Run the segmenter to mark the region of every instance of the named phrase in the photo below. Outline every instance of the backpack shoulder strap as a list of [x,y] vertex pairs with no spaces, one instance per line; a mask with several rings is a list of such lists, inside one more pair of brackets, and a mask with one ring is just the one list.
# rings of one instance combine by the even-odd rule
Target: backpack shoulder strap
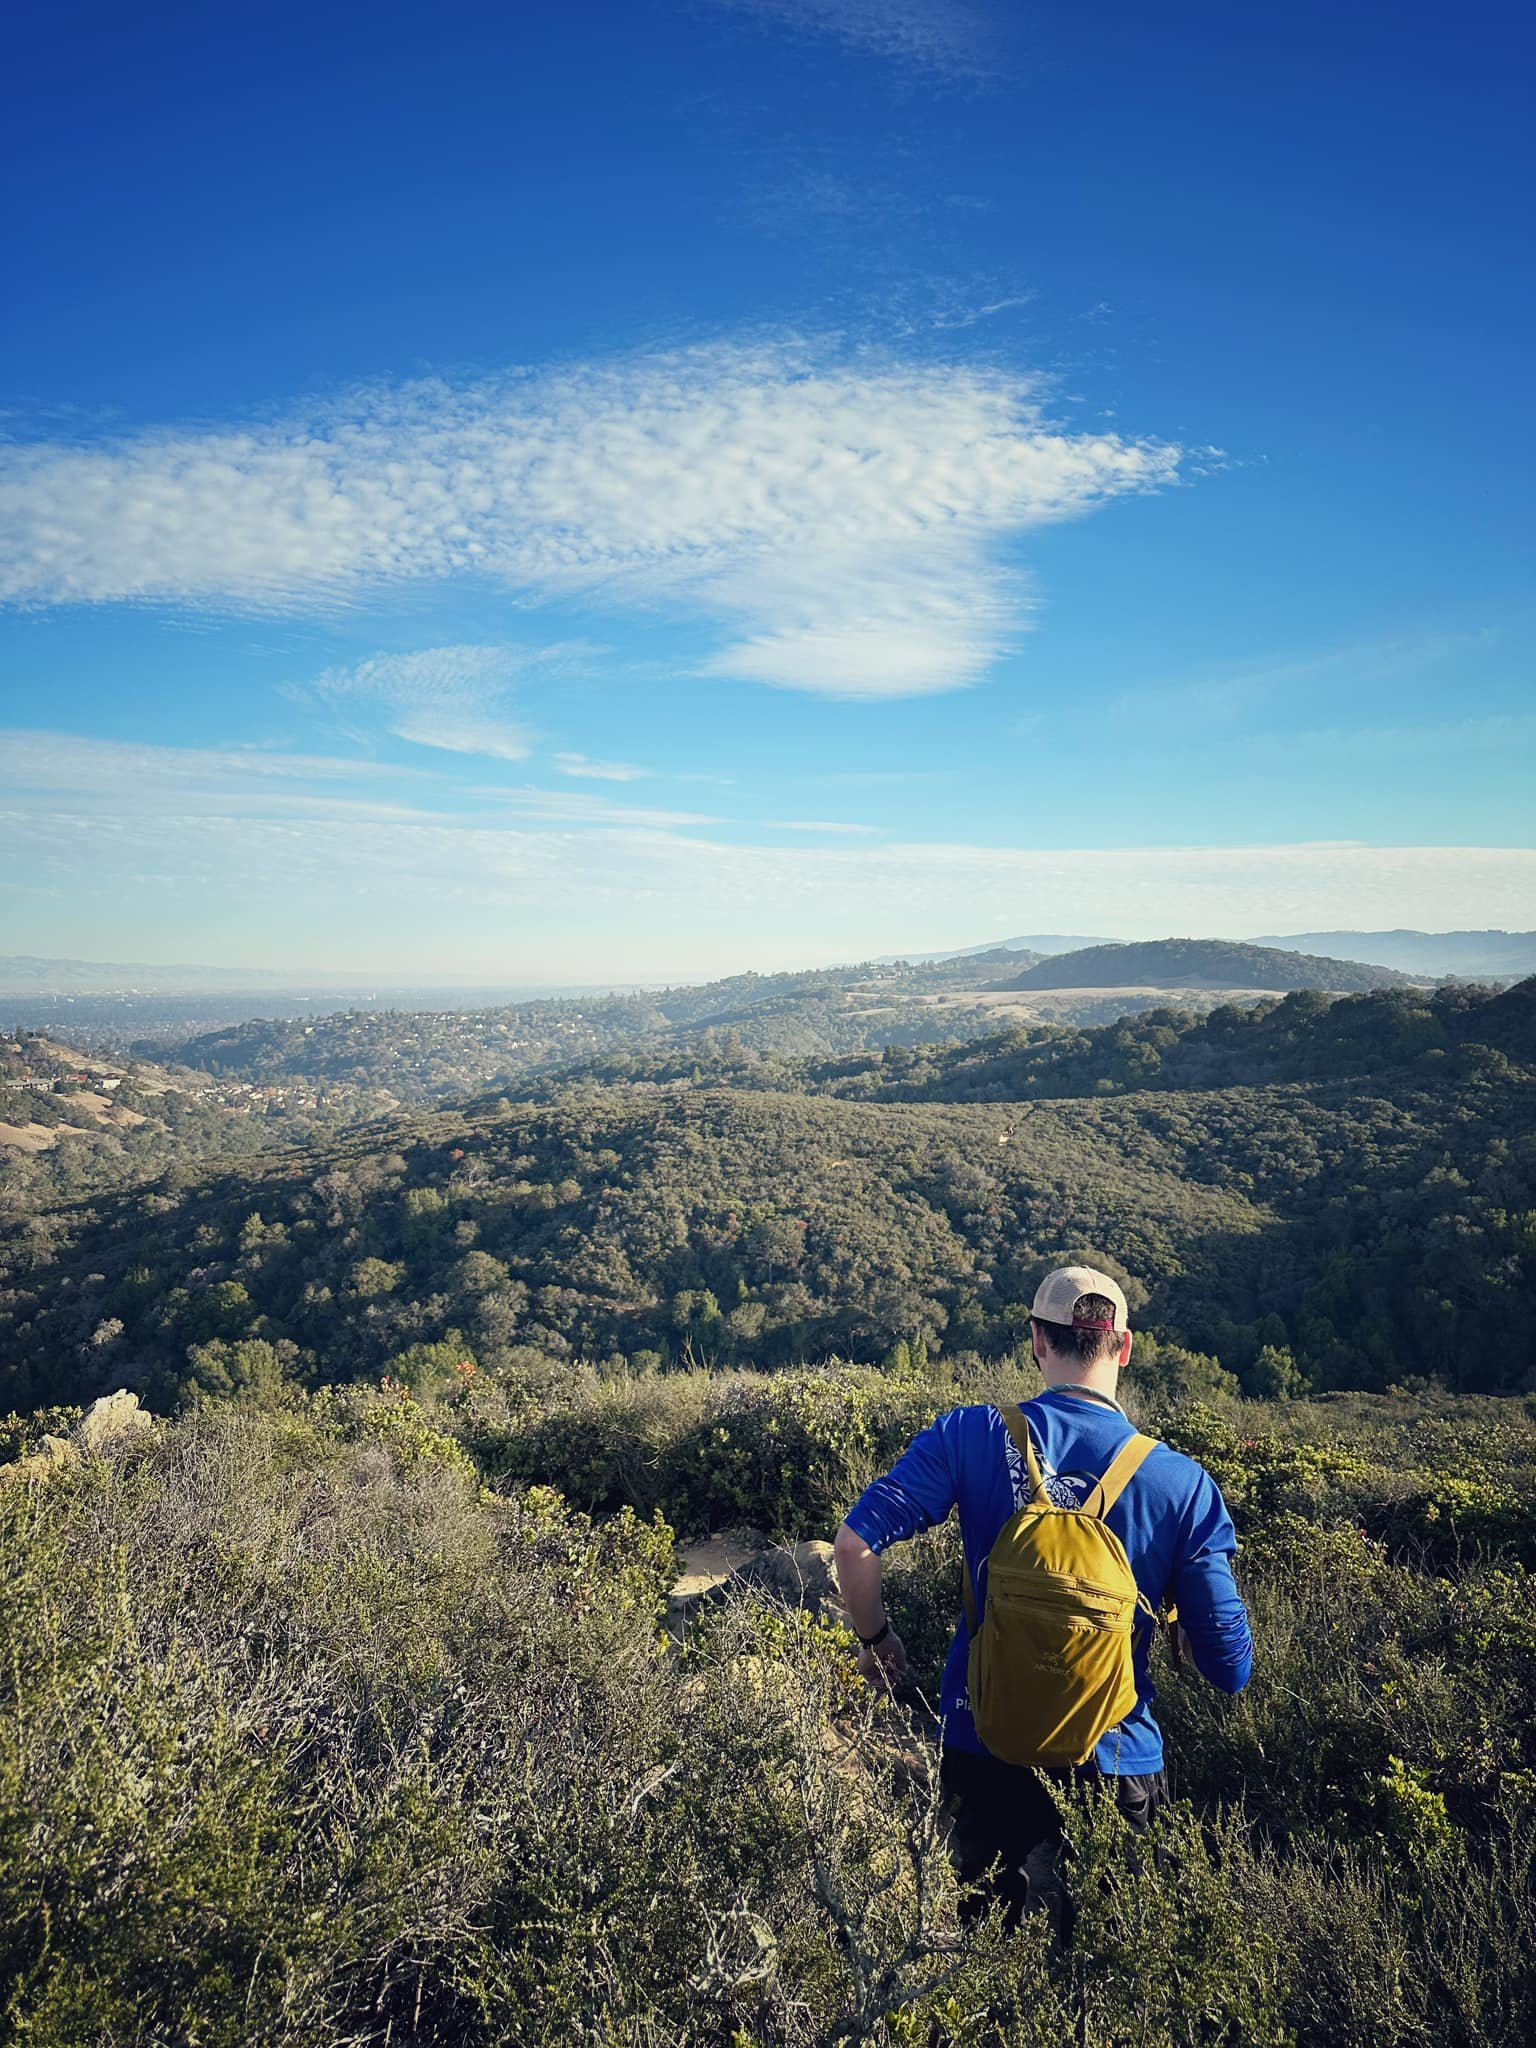
[[1109,1513],[1150,1453],[1159,1446],[1159,1440],[1137,1432],[1124,1443],[1101,1478],[1095,1491],[1098,1497],[1097,1516],[1101,1519]]
[[[1045,1490],[1043,1476],[1031,1433],[1021,1407],[1000,1405],[999,1412],[1011,1438],[1023,1457],[1030,1482],[1032,1501],[1049,1504],[1049,1497]],[[970,1634],[974,1637],[979,1626],[976,1597],[969,1566],[962,1543],[962,1590],[964,1609]]]
[[1039,1460],[1027,1419],[1020,1406],[1000,1406],[999,1411],[1011,1438],[1023,1456],[1031,1487],[1032,1502],[1049,1505],[1049,1501]]

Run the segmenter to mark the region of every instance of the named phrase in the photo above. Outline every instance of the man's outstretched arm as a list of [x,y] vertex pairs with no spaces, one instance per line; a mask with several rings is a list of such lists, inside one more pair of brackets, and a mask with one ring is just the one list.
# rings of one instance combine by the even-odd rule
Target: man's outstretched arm
[[883,1603],[881,1559],[856,1530],[844,1521],[834,1541],[834,1561],[839,1587],[850,1624],[862,1641],[857,1665],[861,1675],[881,1689],[893,1689],[907,1676],[907,1658],[902,1641],[888,1622]]
[[882,1597],[880,1551],[942,1521],[956,1504],[958,1457],[956,1437],[962,1411],[953,1411],[918,1434],[891,1471],[868,1487],[839,1530],[834,1543],[834,1560],[840,1589],[851,1625],[865,1643],[857,1663],[862,1676],[889,1690],[907,1674],[906,1652],[895,1632],[880,1634],[888,1624]]
[[1180,1553],[1174,1568],[1172,1589],[1177,1603],[1181,1633],[1201,1675],[1220,1690],[1235,1694],[1246,1686],[1252,1671],[1253,1643],[1248,1615],[1233,1576],[1232,1561],[1237,1549],[1236,1533],[1217,1486],[1202,1472],[1202,1483],[1189,1507]]

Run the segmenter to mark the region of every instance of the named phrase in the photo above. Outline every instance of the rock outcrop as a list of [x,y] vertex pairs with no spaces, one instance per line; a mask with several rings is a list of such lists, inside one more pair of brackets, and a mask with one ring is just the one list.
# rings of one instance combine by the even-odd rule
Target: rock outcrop
[[822,1620],[840,1619],[843,1611],[834,1570],[832,1545],[824,1541],[808,1541],[771,1547],[760,1552],[741,1567],[738,1578]]
[[88,1459],[97,1458],[129,1441],[139,1441],[155,1430],[155,1417],[142,1408],[137,1395],[122,1389],[94,1401],[67,1438],[49,1434],[42,1435],[34,1452],[0,1467],[0,1485],[44,1481],[64,1471],[77,1469]]
[[832,1544],[820,1540],[755,1548],[717,1535],[683,1552],[684,1571],[674,1585],[669,1602],[669,1623],[672,1633],[680,1639],[698,1609],[738,1588],[749,1587],[772,1600],[803,1609],[821,1620],[840,1620],[843,1610],[834,1575]]
[[84,1456],[99,1456],[109,1446],[123,1439],[140,1437],[155,1430],[155,1418],[140,1406],[138,1395],[121,1389],[114,1393],[98,1398],[89,1408],[71,1433],[71,1441]]

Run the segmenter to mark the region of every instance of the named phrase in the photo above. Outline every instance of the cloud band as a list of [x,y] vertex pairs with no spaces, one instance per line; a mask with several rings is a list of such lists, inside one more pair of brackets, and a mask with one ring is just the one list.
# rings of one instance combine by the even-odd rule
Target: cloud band
[[1181,451],[1152,441],[1063,432],[1045,417],[1034,382],[999,370],[869,360],[835,348],[783,343],[754,347],[724,345],[455,386],[440,381],[358,393],[327,412],[262,427],[146,434],[94,445],[21,447],[0,461],[0,598],[37,605],[135,601],[266,611],[345,606],[391,585],[463,577],[487,578],[529,599],[582,593],[608,605],[681,608],[720,622],[726,637],[707,669],[777,687],[852,697],[908,695],[971,683],[1026,624],[1025,592],[1005,545],[1030,529],[1175,480]]

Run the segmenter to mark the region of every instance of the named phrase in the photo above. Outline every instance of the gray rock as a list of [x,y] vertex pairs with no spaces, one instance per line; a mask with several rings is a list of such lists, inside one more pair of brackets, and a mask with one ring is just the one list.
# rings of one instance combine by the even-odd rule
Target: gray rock
[[684,1562],[689,1567],[675,1583],[669,1602],[669,1626],[673,1636],[681,1640],[690,1621],[705,1607],[728,1596],[732,1589],[747,1586],[767,1597],[804,1610],[820,1619],[839,1620],[843,1611],[834,1573],[832,1545],[819,1541],[772,1546],[747,1553],[727,1538],[714,1537],[685,1553]]
[[71,1441],[76,1450],[87,1456],[98,1456],[109,1446],[124,1439],[134,1439],[153,1432],[156,1419],[140,1406],[138,1396],[124,1389],[95,1400],[71,1433]]
[[839,1619],[843,1611],[833,1564],[833,1546],[825,1541],[812,1541],[769,1547],[743,1565],[737,1575],[745,1582],[821,1619]]

